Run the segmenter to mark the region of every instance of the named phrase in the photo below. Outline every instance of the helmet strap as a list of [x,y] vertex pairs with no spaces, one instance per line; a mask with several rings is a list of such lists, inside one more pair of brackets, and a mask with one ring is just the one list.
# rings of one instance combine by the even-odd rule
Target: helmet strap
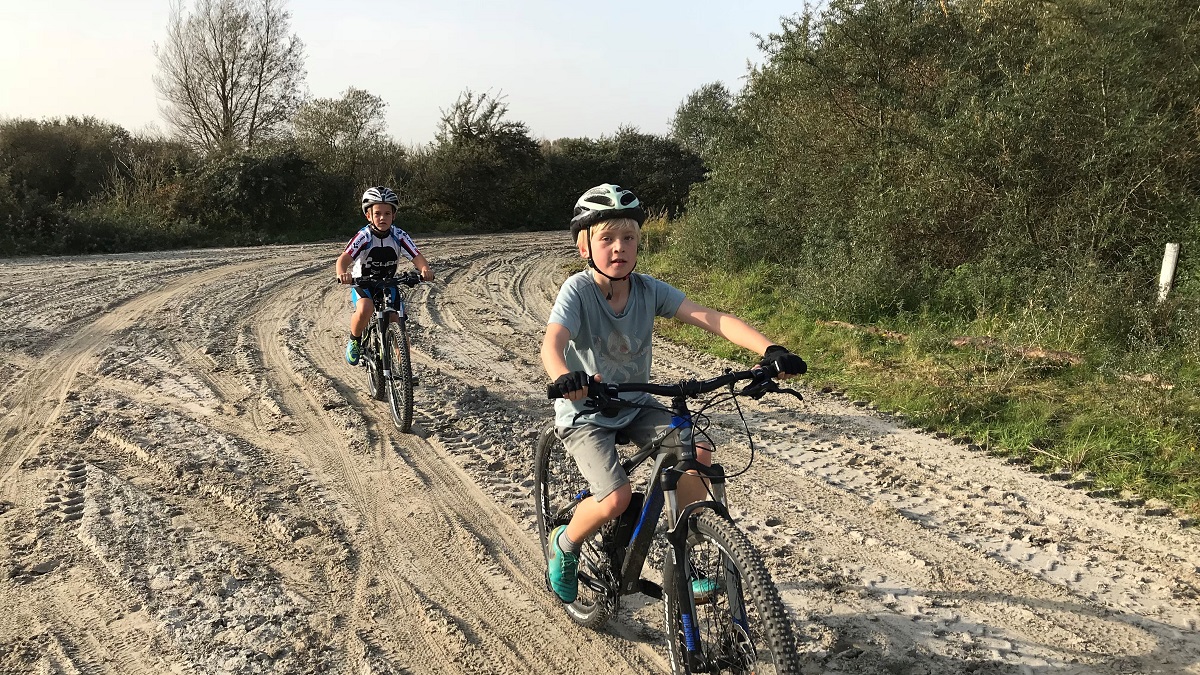
[[606,295],[606,300],[612,300],[612,283],[618,281],[623,281],[628,280],[632,271],[628,274],[622,277],[614,277],[607,274],[598,268],[594,260],[590,246],[590,228],[588,228],[585,240],[587,243],[589,266],[602,276],[610,280],[610,288]]

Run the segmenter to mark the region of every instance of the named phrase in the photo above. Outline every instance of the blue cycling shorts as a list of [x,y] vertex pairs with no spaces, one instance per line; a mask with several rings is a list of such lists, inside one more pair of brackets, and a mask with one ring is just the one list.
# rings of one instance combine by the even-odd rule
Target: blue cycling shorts
[[[371,299],[374,304],[375,300],[370,291],[361,291],[357,288],[351,288],[351,303],[352,307],[357,307],[358,300],[365,298]],[[394,307],[399,305],[399,290],[396,288],[391,288],[386,290],[390,295],[391,302]]]

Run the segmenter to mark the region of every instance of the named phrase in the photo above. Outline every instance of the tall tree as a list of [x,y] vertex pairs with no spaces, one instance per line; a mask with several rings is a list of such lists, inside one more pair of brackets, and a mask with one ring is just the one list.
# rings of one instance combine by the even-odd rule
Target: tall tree
[[166,43],[154,46],[160,69],[154,80],[165,103],[163,115],[183,140],[206,152],[251,149],[282,129],[301,102],[304,77],[303,44],[296,35],[288,36],[290,13],[284,10],[284,0],[199,0],[190,14],[180,4],[173,5]]
[[451,108],[443,111],[434,147],[417,163],[414,188],[435,208],[462,222],[470,223],[481,231],[528,225],[533,218],[529,205],[534,175],[543,162],[538,143],[530,137],[527,126],[522,122],[507,118],[508,108],[501,95],[478,94],[465,90]]
[[681,103],[670,123],[670,135],[686,149],[703,157],[708,158],[723,134],[733,122],[733,103],[731,94],[723,83],[716,82],[705,85],[694,91]]
[[386,122],[383,116],[386,104],[381,98],[361,89],[349,87],[339,99],[327,98],[313,99],[302,104],[292,121],[296,137],[300,146],[326,169],[355,176],[370,151],[387,145]]

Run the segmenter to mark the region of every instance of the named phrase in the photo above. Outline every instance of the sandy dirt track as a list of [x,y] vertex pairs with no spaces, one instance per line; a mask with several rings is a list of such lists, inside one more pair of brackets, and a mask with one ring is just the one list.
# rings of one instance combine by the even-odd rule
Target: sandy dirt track
[[[576,628],[545,588],[532,511],[530,462],[537,431],[550,417],[537,350],[553,297],[573,260],[563,233],[423,239],[439,279],[409,292],[417,387],[414,433],[398,434],[384,404],[367,397],[364,372],[343,362],[349,291],[330,282],[337,244],[72,258],[0,260],[0,673],[114,674],[119,673],[639,673],[665,670],[659,604],[634,595],[604,633]],[[911,429],[861,403],[809,391],[805,402],[781,397],[744,406],[757,434],[754,466],[729,487],[734,514],[766,557],[794,622],[809,673],[1200,673],[1200,528],[1163,505],[1101,495],[1067,474],[1038,475],[966,444]],[[662,343],[654,367],[659,380],[717,375],[725,363]],[[728,468],[745,466],[750,450],[728,410],[712,417],[721,460]]]

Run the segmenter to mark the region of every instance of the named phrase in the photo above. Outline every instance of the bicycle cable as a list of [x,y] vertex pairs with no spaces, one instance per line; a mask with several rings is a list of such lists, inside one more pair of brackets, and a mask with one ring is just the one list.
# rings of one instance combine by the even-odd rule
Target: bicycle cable
[[[692,424],[691,441],[694,454],[697,439],[702,438],[707,441],[710,447],[710,453],[715,453],[717,445],[708,432],[711,419],[707,413],[709,409],[726,402],[732,402],[746,436],[750,454],[747,464],[737,471],[723,475],[726,479],[741,476],[748,473],[754,462],[756,455],[756,445],[744,412],[737,399],[744,393],[735,390],[731,384],[728,392],[719,394],[707,399],[701,399],[698,411],[690,411]],[[619,403],[612,405],[613,398],[607,398],[602,402],[607,405],[587,405],[574,416],[573,420],[588,414],[603,414],[607,408],[638,408],[663,411],[674,414],[674,411],[653,398],[644,403],[615,398]],[[705,490],[710,498],[715,498],[709,483],[705,482]],[[673,466],[668,469],[683,474],[687,472]]]

